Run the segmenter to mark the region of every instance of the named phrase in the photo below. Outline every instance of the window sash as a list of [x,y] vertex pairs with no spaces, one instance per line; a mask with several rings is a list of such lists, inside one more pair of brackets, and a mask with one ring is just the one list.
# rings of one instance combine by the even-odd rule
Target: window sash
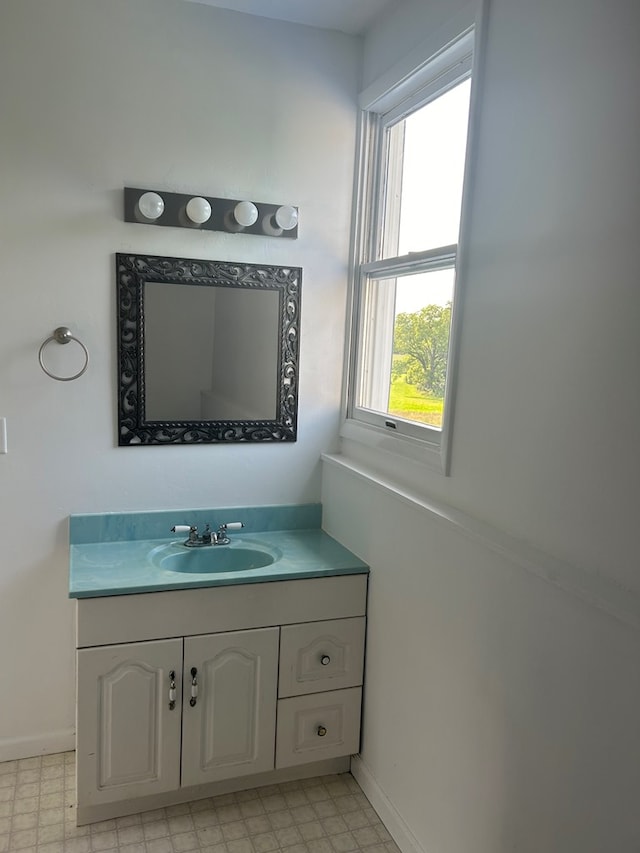
[[[423,273],[455,268],[457,247],[453,245],[434,250],[403,256],[396,259],[385,259],[362,265],[359,280],[359,316],[357,342],[354,363],[352,417],[395,434],[411,436],[438,445],[446,420],[438,427],[403,418],[386,411],[391,380],[391,367],[393,352],[393,321],[395,317],[395,288],[399,279]],[[443,419],[447,417],[447,387],[449,383],[449,366],[452,355],[453,322],[450,327],[447,360],[447,374],[444,397]],[[376,282],[384,283],[394,279],[395,286],[375,288]],[[373,404],[378,399],[378,409],[360,404],[363,398]],[[452,302],[455,303],[455,287]]]
[[446,268],[455,266],[457,251],[457,243],[446,246],[396,257],[382,259],[365,263],[360,266],[361,272],[377,279],[387,278],[397,275],[406,275]]

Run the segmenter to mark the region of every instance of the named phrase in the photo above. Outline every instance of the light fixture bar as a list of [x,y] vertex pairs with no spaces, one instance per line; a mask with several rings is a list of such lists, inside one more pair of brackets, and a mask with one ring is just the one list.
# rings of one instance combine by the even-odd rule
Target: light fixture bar
[[157,226],[189,228],[193,230],[218,231],[229,233],[244,233],[265,236],[298,239],[298,208],[290,205],[264,203],[251,200],[207,197],[196,194],[175,193],[149,189],[124,187],[124,221]]

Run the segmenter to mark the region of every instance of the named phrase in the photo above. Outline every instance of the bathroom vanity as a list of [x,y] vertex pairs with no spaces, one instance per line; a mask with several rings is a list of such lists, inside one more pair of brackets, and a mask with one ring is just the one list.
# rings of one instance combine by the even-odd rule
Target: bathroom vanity
[[[111,530],[109,542],[74,542],[72,518],[71,595],[77,598],[77,766],[78,824],[289,779],[349,770],[349,758],[359,747],[368,570],[366,565],[319,529],[251,530],[234,538],[228,549],[261,549],[274,557],[270,565],[229,572],[192,573],[158,569],[157,550],[179,548],[174,542],[145,539],[118,541]],[[237,516],[250,514],[244,509],[231,511]]]

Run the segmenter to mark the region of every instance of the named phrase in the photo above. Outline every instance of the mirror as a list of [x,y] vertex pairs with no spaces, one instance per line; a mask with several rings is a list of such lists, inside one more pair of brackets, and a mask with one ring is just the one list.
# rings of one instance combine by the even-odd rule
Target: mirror
[[117,254],[119,402],[119,446],[209,443],[228,441],[296,441],[297,422],[298,352],[301,268]]

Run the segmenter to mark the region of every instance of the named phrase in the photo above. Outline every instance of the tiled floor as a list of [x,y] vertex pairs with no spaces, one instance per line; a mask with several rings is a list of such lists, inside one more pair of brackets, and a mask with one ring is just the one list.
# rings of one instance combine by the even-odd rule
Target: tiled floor
[[231,853],[349,853],[400,853],[389,834],[350,774],[291,782],[169,807],[81,827],[75,826],[75,753],[68,752],[0,764],[0,853],[19,850],[23,853]]

